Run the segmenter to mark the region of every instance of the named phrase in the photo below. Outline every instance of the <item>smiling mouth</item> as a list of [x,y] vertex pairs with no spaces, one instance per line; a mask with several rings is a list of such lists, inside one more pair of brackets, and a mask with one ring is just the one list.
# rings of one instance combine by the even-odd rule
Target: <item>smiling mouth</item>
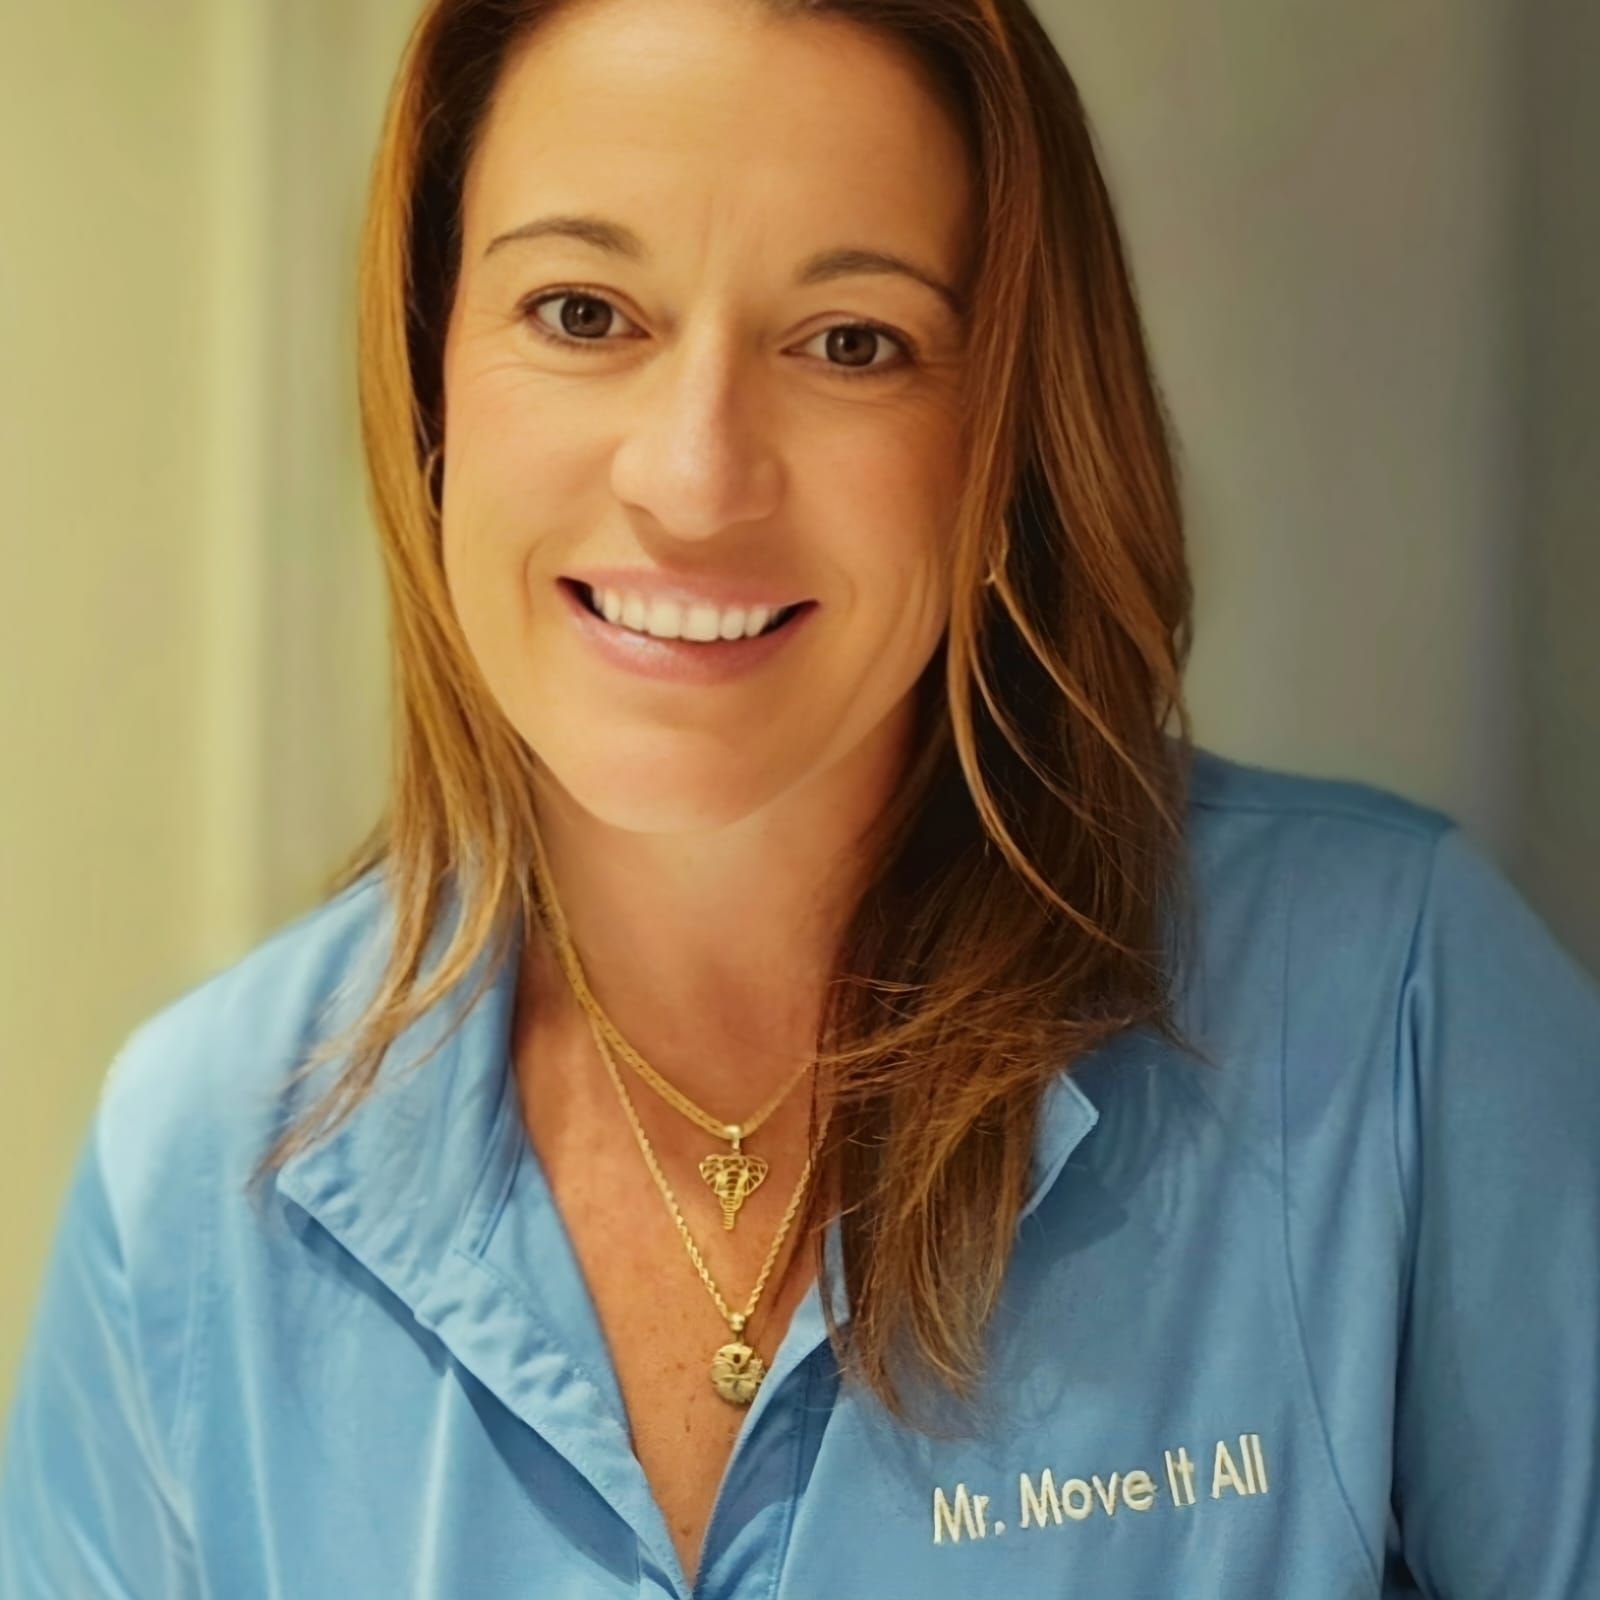
[[780,608],[756,634],[740,634],[732,639],[717,637],[705,640],[680,636],[653,634],[642,628],[632,628],[622,621],[612,622],[597,605],[591,586],[578,580],[563,578],[559,581],[570,588],[592,614],[609,625],[641,637],[654,639],[667,643],[699,644],[704,645],[738,643],[742,640],[761,638],[783,627],[802,611],[817,603],[809,599]]

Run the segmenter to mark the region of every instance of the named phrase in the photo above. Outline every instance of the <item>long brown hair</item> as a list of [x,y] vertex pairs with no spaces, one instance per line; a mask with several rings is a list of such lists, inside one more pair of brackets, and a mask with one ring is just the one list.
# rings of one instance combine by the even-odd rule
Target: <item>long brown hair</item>
[[[1193,932],[1184,819],[1193,741],[1182,685],[1193,611],[1174,456],[1115,219],[1075,81],[1024,0],[754,0],[776,14],[846,17],[903,41],[965,131],[982,203],[968,348],[971,463],[956,527],[949,627],[916,688],[919,723],[913,758],[872,834],[869,881],[839,945],[816,1050],[835,1097],[800,1233],[814,1250],[828,1332],[841,1365],[905,1420],[906,1395],[893,1370],[902,1347],[953,1396],[971,1398],[981,1374],[981,1338],[1002,1283],[1027,1186],[1041,1094],[1050,1079],[1116,1033],[1141,1025],[1188,1052],[1170,997]],[[486,947],[502,955],[517,922],[534,926],[532,756],[480,680],[447,596],[429,462],[443,434],[442,345],[459,263],[461,186],[496,85],[512,53],[569,0],[429,0],[400,63],[375,164],[359,269],[359,384],[365,456],[389,590],[397,710],[391,787],[381,821],[327,886],[331,896],[380,867],[394,930],[380,982],[346,1035],[316,1047],[295,1076],[349,1052],[326,1094],[275,1139],[254,1177],[337,1128],[372,1088],[391,1040],[456,987]],[[837,1213],[849,1317],[837,1320],[821,1240]],[[420,972],[443,909],[458,910],[435,970]]]

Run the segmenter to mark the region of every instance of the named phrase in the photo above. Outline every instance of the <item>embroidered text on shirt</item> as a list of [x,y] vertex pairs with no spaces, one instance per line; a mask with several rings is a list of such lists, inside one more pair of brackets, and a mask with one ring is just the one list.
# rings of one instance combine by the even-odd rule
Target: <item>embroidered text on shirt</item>
[[[1064,1521],[1083,1522],[1099,1514],[1114,1516],[1120,1505],[1139,1513],[1150,1511],[1161,1497],[1161,1484],[1143,1469],[1111,1473],[1108,1480],[1094,1473],[1089,1480],[1073,1476],[1057,1487],[1049,1466],[1035,1476],[1019,1473],[1019,1527],[1060,1526]],[[963,1481],[949,1497],[941,1485],[933,1493],[933,1543],[956,1542],[1004,1534],[1007,1523],[987,1520],[992,1495],[972,1493]],[[1225,1438],[1214,1446],[1210,1498],[1249,1497],[1269,1492],[1268,1473],[1259,1433],[1239,1434],[1237,1461]],[[1172,1507],[1181,1509],[1196,1503],[1195,1463],[1184,1447],[1163,1450],[1163,1476]]]

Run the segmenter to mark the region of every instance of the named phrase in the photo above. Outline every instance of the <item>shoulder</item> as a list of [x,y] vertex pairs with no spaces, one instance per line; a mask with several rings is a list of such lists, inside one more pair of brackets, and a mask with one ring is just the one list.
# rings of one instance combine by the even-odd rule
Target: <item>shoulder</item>
[[166,1448],[175,1449],[209,1304],[238,1288],[244,1265],[236,1241],[249,1237],[249,1177],[279,1123],[281,1091],[292,1069],[333,1019],[339,997],[379,959],[388,918],[385,888],[376,872],[277,931],[239,959],[189,989],[134,1026],[112,1058],[58,1219],[44,1298],[45,1343],[86,1366],[67,1380],[78,1387],[136,1367],[149,1420]]
[[183,992],[132,1028],[106,1070],[90,1137],[119,1233],[131,1242],[176,1238],[197,1211],[198,1190],[222,1181],[242,1180],[276,1125],[284,1082],[309,1048],[343,1018],[340,1009],[380,960],[391,919],[381,874],[375,869],[345,890],[277,930],[230,964]]
[[1289,970],[1309,961],[1331,976],[1389,973],[1397,980],[1424,903],[1442,841],[1452,839],[1462,849],[1460,822],[1449,813],[1377,784],[1253,765],[1198,748],[1191,771],[1187,820],[1196,894],[1212,922],[1237,939],[1246,931],[1238,924],[1252,919],[1257,933],[1277,934],[1269,950]]
[[[1430,1004],[1460,1007],[1492,994],[1538,1028],[1540,1013],[1583,1007],[1595,983],[1550,928],[1492,850],[1450,813],[1377,785],[1254,766],[1200,750],[1192,768],[1188,821],[1196,894],[1205,909],[1211,942],[1233,959],[1247,948],[1279,969],[1286,1031],[1334,1040],[1430,995]],[[1527,1003],[1533,992],[1547,996],[1543,1007]],[[1565,1008],[1549,1003],[1560,990]]]
[[[1450,1105],[1505,1128],[1532,1121],[1542,1092],[1550,1144],[1558,1145],[1563,1128],[1596,1126],[1595,1040],[1600,1037],[1600,988],[1553,932],[1491,852],[1450,814],[1382,787],[1261,768],[1200,751],[1194,764],[1189,817],[1200,943],[1193,980],[1185,987],[1186,1019],[1220,1057],[1257,1062],[1264,1070],[1240,1075],[1241,1094],[1254,1094],[1291,1143],[1382,1136],[1407,1185],[1416,1186],[1409,1153],[1446,1125]],[[1352,1150],[1342,1145],[1329,1173],[1350,1170]],[[1514,1059],[1521,1074],[1502,1071]]]
[[[1185,1021],[1205,1047],[1223,1058],[1259,1063],[1262,1072],[1244,1074],[1238,1092],[1254,1090],[1271,1119],[1302,1107],[1312,1119],[1331,1097],[1364,1100],[1393,1072],[1397,1022],[1407,976],[1415,959],[1441,848],[1472,853],[1454,816],[1381,785],[1257,766],[1198,748],[1191,771],[1187,823],[1195,937],[1181,987]],[[1287,1104],[1276,1102],[1280,1080]]]
[[1247,763],[1197,746],[1190,774],[1189,805],[1192,825],[1201,836],[1259,834],[1262,830],[1287,831],[1298,839],[1313,835],[1336,839],[1363,839],[1369,842],[1421,840],[1427,845],[1442,831],[1456,824],[1452,815],[1379,785],[1348,778],[1336,778]]

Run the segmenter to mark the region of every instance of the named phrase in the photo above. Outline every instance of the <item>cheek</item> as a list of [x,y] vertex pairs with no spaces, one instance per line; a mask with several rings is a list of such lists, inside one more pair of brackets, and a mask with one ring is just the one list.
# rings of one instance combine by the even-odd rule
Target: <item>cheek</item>
[[839,531],[836,558],[863,602],[899,623],[895,631],[922,641],[938,635],[948,608],[955,511],[961,481],[937,452],[884,453],[857,465],[855,474],[834,479],[839,488],[815,525]]
[[468,563],[504,563],[522,558],[540,543],[560,538],[596,518],[606,482],[603,432],[585,423],[579,409],[564,401],[560,391],[519,361],[485,353],[479,361],[469,344],[450,375],[447,438],[451,511],[463,530],[458,554]]
[[458,435],[463,441],[447,481],[442,553],[448,584],[465,628],[524,625],[530,601],[544,600],[564,561],[584,545],[584,529],[605,521],[595,487],[605,477],[592,452],[544,427],[534,431],[521,424],[500,427],[460,421]]
[[538,507],[522,501],[519,515],[510,515],[508,508],[518,504],[515,496],[481,473],[464,471],[447,488],[441,552],[447,588],[460,629],[487,682],[499,693],[519,651],[529,609],[532,555],[537,543]]

